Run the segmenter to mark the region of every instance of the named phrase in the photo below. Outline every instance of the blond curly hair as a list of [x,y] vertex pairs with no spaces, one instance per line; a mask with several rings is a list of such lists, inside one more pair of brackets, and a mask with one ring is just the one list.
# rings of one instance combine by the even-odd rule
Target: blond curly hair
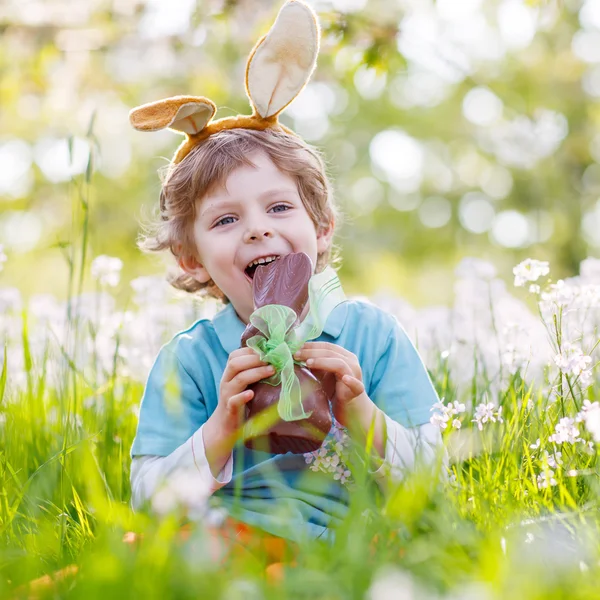
[[[343,216],[334,202],[333,193],[321,153],[299,137],[280,131],[236,128],[222,131],[209,137],[206,141],[194,148],[180,163],[170,166],[166,172],[160,198],[160,211],[156,220],[146,225],[138,240],[138,247],[145,252],[160,252],[168,249],[174,257],[189,256],[199,259],[193,235],[193,228],[199,201],[214,187],[223,186],[231,172],[242,165],[255,166],[247,157],[256,151],[263,151],[281,172],[295,179],[300,197],[317,231],[327,228],[333,218],[337,229]],[[173,287],[194,294],[213,297],[225,303],[230,301],[213,282],[200,283],[178,267],[176,271],[169,273],[166,278]],[[333,244],[317,257],[316,273],[321,272],[327,265],[336,266],[341,260],[338,245]]]

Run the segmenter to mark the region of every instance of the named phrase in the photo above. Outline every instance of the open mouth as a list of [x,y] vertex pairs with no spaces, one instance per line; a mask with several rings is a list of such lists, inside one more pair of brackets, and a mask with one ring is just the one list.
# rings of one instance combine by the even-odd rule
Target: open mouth
[[254,261],[249,265],[245,268],[244,272],[248,280],[252,283],[256,269],[260,266],[269,264],[273,262],[281,257],[280,255],[274,255],[265,259],[259,259],[263,262],[258,262]]

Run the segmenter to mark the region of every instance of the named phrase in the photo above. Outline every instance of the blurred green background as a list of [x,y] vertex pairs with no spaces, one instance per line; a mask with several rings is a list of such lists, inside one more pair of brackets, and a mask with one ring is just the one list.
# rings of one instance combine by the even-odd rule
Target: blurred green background
[[[321,52],[312,81],[280,119],[325,152],[339,203],[347,218],[336,237],[343,250],[342,280],[348,292],[367,296],[381,291],[403,296],[416,305],[447,303],[452,297],[453,268],[464,255],[492,260],[508,282],[513,265],[527,257],[551,261],[553,278],[576,273],[580,261],[600,248],[600,1],[442,0],[312,0],[322,24]],[[219,106],[216,118],[250,111],[243,84],[246,59],[257,38],[269,29],[282,3],[260,0],[1,0],[0,5],[0,241],[8,258],[0,275],[0,286],[17,286],[25,296],[45,291],[66,297],[68,270],[65,249],[80,229],[77,205],[86,197],[90,211],[90,259],[104,253],[124,260],[120,300],[129,296],[128,279],[162,272],[169,260],[141,254],[135,243],[140,223],[156,209],[160,186],[157,171],[167,163],[182,138],[173,132],[141,133],[130,128],[127,111],[138,105],[178,94],[206,95]],[[95,170],[90,188],[83,189],[90,148],[95,154]]]

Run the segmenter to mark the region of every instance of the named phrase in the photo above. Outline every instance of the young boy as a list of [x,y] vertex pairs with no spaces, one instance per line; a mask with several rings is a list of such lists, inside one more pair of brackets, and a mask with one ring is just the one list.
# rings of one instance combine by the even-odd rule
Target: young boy
[[[330,527],[343,517],[349,500],[345,482],[350,475],[340,456],[328,457],[332,470],[312,468],[324,452],[309,455],[275,454],[250,450],[238,443],[244,405],[253,398],[248,386],[275,373],[251,348],[240,348],[240,338],[254,309],[250,266],[257,261],[304,251],[310,258],[317,274],[332,262],[333,237],[337,216],[323,162],[316,151],[276,121],[277,113],[292,100],[283,96],[275,108],[263,109],[272,102],[277,104],[276,89],[293,89],[296,95],[315,66],[308,65],[302,85],[277,85],[266,92],[256,80],[257,74],[274,60],[259,61],[273,48],[273,41],[287,44],[286,19],[293,24],[295,33],[302,32],[303,16],[315,17],[305,4],[293,0],[284,6],[270,35],[260,40],[249,59],[247,88],[255,110],[252,118],[242,117],[215,130],[189,116],[190,98],[178,99],[168,125],[188,133],[161,192],[162,219],[154,233],[143,240],[141,247],[152,251],[171,250],[182,272],[170,282],[177,288],[220,298],[226,305],[212,320],[202,319],[174,337],[161,350],[151,370],[142,399],[137,432],[131,451],[132,505],[137,509],[156,496],[161,485],[184,474],[186,503],[191,515],[202,515],[211,495],[236,519],[268,533],[290,539],[327,535]],[[305,344],[294,358],[307,362],[308,368],[335,376],[335,398],[332,409],[336,422],[351,439],[363,444],[370,426],[374,424],[374,450],[381,466],[373,471],[373,478],[384,486],[386,470],[400,478],[404,469],[414,467],[417,455],[432,462],[441,442],[439,430],[429,423],[431,409],[438,397],[418,353],[395,318],[368,302],[348,299],[332,309],[318,338]],[[301,41],[296,53],[282,52],[286,59],[304,51],[308,43]]]

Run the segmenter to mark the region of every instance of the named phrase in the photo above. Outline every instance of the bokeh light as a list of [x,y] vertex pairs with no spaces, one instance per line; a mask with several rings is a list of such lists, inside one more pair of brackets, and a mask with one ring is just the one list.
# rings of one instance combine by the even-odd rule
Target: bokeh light
[[498,24],[502,38],[506,46],[514,50],[525,49],[531,42],[536,32],[536,28],[537,10],[529,6],[521,0],[506,0],[498,7],[497,14]]
[[542,209],[536,209],[528,213],[527,216],[532,243],[544,243],[550,240],[555,230],[553,216],[549,211]]
[[386,88],[387,79],[387,75],[384,71],[379,73],[373,68],[361,66],[357,70],[354,77],[354,84],[359,94],[366,100],[374,100],[380,97]]
[[353,201],[353,211],[357,214],[367,214],[371,212],[381,203],[384,198],[384,189],[381,183],[373,177],[364,177],[355,182],[351,191],[351,197]]
[[507,210],[499,213],[494,218],[491,231],[492,237],[498,244],[508,248],[516,248],[526,246],[529,240],[530,231],[528,221],[524,215],[515,210]]
[[390,188],[388,195],[388,202],[392,207],[401,212],[408,212],[416,209],[421,202],[421,196],[416,193],[400,193]]
[[433,229],[444,227],[450,221],[452,212],[451,204],[445,197],[433,196],[425,199],[418,208],[419,217],[424,226]]
[[462,225],[465,229],[473,233],[479,234],[487,231],[491,228],[495,215],[495,211],[494,207],[486,195],[478,192],[469,192],[462,197],[459,206],[459,218]]
[[501,100],[492,91],[482,86],[471,89],[465,96],[462,107],[464,116],[471,122],[477,125],[484,126],[490,125],[495,122],[502,116],[503,104]]
[[488,196],[496,200],[503,199],[509,195],[513,186],[513,179],[509,170],[499,165],[490,164],[481,171],[478,181],[481,188]]
[[595,204],[592,209],[586,211],[582,217],[582,230],[587,242],[596,248],[600,248],[600,199]]
[[9,198],[16,198],[26,196],[31,190],[33,183],[33,178],[31,173],[32,157],[32,152],[29,144],[22,140],[17,139],[13,139],[0,143],[0,196],[5,196]]
[[83,139],[74,137],[70,151],[67,139],[47,138],[42,138],[36,145],[34,151],[35,162],[40,168],[47,180],[53,183],[57,183],[70,180],[74,176],[83,173],[86,169],[88,163],[90,150],[88,143]]
[[42,233],[43,225],[39,215],[29,211],[8,210],[10,211],[4,211],[0,217],[0,237],[5,245],[13,252],[22,253],[33,249],[40,240]]
[[395,189],[406,192],[414,191],[419,188],[421,182],[424,157],[423,149],[420,143],[410,136],[399,130],[386,130],[375,135],[370,144],[369,152],[373,165],[382,172]]

